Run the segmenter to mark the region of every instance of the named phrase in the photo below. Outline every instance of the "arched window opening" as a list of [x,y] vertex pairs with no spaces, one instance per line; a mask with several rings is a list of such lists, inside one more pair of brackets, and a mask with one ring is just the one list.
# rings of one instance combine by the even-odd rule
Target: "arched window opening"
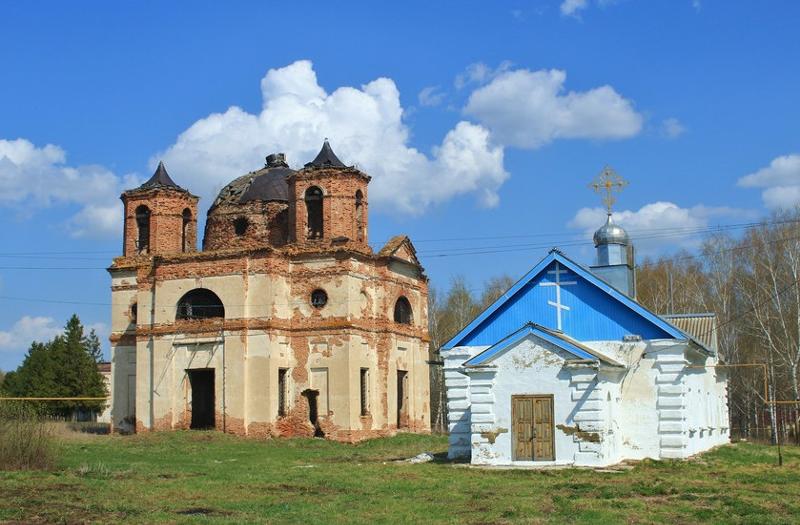
[[176,315],[176,320],[189,320],[215,318],[224,318],[224,308],[223,304],[217,295],[208,289],[198,288],[188,292],[179,300]]
[[182,222],[181,239],[182,252],[186,252],[189,251],[189,234],[192,217],[191,211],[187,208],[182,211]]
[[134,302],[130,307],[129,314],[129,318],[131,323],[133,324],[137,324],[138,320],[138,307],[137,303]]
[[323,236],[323,194],[320,188],[314,186],[307,189],[305,193],[305,201],[307,212],[307,239],[321,239]]
[[411,324],[413,319],[412,309],[410,303],[406,297],[400,296],[396,302],[394,312],[394,322],[402,324]]
[[356,237],[358,241],[364,241],[364,228],[363,205],[363,194],[361,190],[357,190],[355,194],[355,211],[356,233]]
[[146,253],[149,251],[150,233],[150,217],[151,213],[148,207],[144,205],[141,205],[135,209],[135,215],[137,227],[137,232],[136,249],[138,253]]
[[247,218],[243,217],[238,217],[233,221],[234,231],[237,236],[243,236],[246,232],[249,226],[249,222]]

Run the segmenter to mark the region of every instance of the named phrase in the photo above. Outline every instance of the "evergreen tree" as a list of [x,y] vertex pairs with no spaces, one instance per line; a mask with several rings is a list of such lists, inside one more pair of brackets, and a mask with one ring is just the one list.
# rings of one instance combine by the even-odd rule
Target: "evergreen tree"
[[[23,397],[104,397],[108,395],[103,377],[97,369],[97,359],[101,353],[99,340],[92,330],[88,336],[84,336],[84,329],[78,317],[74,314],[66,324],[64,333],[56,336],[53,340],[46,343],[33,342],[23,362],[15,372],[8,373],[2,387],[8,395]],[[67,416],[77,409],[100,411],[104,405],[105,401],[63,401],[48,403],[47,407],[56,413]]]
[[90,354],[96,363],[99,363],[103,361],[102,347],[99,339],[94,329],[91,329],[89,334],[87,337],[87,346],[89,350]]

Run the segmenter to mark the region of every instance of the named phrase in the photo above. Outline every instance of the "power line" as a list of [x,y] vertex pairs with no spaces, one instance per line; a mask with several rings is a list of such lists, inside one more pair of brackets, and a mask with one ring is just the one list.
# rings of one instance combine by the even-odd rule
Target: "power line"
[[[94,306],[114,306],[114,303],[107,303],[80,301],[45,299],[5,296],[0,296],[0,299],[20,301],[37,302],[59,304],[68,304]],[[709,254],[696,254],[694,255],[684,255],[660,259],[643,267],[651,266],[666,262],[705,257]],[[512,251],[530,250],[534,247],[549,247],[549,244],[532,245],[522,248],[476,252],[474,253],[504,253]],[[716,251],[712,253],[723,253],[748,249],[752,248],[752,245],[742,245]],[[294,306],[305,304],[304,300],[290,303],[271,303],[271,305],[286,306]],[[800,237],[789,237],[766,241],[770,244],[790,240],[800,239]],[[760,225],[765,223],[743,223],[736,225],[727,225],[726,228]],[[12,267],[22,269],[60,269],[56,267]],[[107,268],[76,267],[68,269],[83,270],[103,270]],[[797,219],[788,221],[775,221],[768,224],[777,224],[799,222]],[[248,305],[228,305],[229,307],[260,306],[271,306],[266,304],[260,305],[250,304]],[[176,305],[155,305],[161,308],[176,308]],[[331,302],[327,304],[344,304],[357,301],[347,301],[339,303]],[[586,243],[574,243],[567,246],[573,246]],[[718,227],[704,228],[710,231]],[[463,253],[458,255],[469,255],[472,253]],[[479,290],[471,287],[471,291]],[[428,257],[436,257],[434,254]],[[128,306],[127,304],[117,306]],[[0,267],[2,269],[10,267]]]
[[[419,255],[429,258],[436,258],[518,252],[547,248],[555,246],[566,247],[589,245],[591,241],[580,240],[562,241],[554,240],[546,243],[532,243],[469,247],[452,247],[418,251]],[[633,237],[634,241],[648,240],[697,235],[757,227],[768,223],[751,223],[744,223],[704,227],[667,228],[650,230],[658,233]],[[83,270],[106,270],[106,267],[72,266],[0,266],[0,270],[56,270],[60,271]],[[786,221],[774,221],[767,224],[780,224],[794,222],[800,222],[800,220],[788,220]],[[0,257],[29,257],[16,254],[0,254]],[[96,260],[88,258],[75,258],[83,260]]]
[[[527,234],[464,237],[416,239],[412,242],[416,244],[431,242],[459,242],[481,240],[494,240],[540,238],[553,237],[550,241],[533,244],[502,245],[508,247],[567,245],[566,243],[584,244],[591,242],[586,240],[586,232],[561,232],[547,232]],[[688,226],[653,228],[628,229],[628,233],[634,240],[639,239],[657,238],[663,236],[669,237],[685,235],[690,235],[755,227],[765,224],[779,224],[800,222],[800,219],[788,219],[778,221],[737,223],[709,226]],[[113,250],[83,251],[48,251],[26,252],[0,252],[0,258],[48,258],[57,259],[62,257],[45,257],[52,256],[98,254],[119,254]],[[482,250],[488,248],[479,246],[438,248],[431,251],[476,250]],[[87,260],[108,260],[105,258],[73,257],[64,257],[62,259]],[[387,240],[371,243],[376,246],[384,244]]]
[[[432,258],[501,253],[505,253],[547,248],[557,246],[561,248],[568,247],[588,245],[593,243],[589,241],[570,241],[572,242],[552,243],[522,244],[498,246],[489,246],[478,248],[458,248],[452,249],[446,248],[430,251],[420,251],[419,254]],[[729,231],[735,228],[731,227],[723,229],[716,227],[711,228],[697,229],[693,231],[665,233],[634,237],[633,241],[660,239],[675,237],[691,236],[724,231]],[[753,228],[752,224],[747,226],[738,226],[734,229],[745,228]],[[457,253],[451,253],[458,250],[475,250],[473,251],[461,251]]]
[[[677,261],[701,258],[707,258],[711,255],[703,253],[697,253],[665,258],[660,258],[641,265],[637,265],[637,267],[646,267],[655,266],[664,262]],[[744,244],[746,245],[734,246],[729,248],[725,248],[713,251],[712,254],[721,254],[725,253],[751,249],[755,247],[751,244]],[[790,237],[783,237],[776,239],[762,241],[763,243],[769,245],[789,241],[800,240],[800,236],[794,236]]]

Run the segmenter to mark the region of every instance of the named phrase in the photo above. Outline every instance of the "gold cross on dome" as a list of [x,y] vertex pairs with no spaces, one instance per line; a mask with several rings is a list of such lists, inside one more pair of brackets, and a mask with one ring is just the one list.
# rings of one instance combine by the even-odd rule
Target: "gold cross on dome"
[[589,186],[592,189],[599,194],[606,193],[602,197],[602,201],[606,208],[609,215],[611,214],[611,209],[616,200],[614,192],[620,192],[629,183],[621,177],[610,167],[606,166],[602,171]]

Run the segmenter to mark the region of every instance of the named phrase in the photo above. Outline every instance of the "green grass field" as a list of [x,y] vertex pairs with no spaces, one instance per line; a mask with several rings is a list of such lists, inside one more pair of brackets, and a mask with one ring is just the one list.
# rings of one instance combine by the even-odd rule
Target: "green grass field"
[[776,449],[754,444],[731,445],[688,462],[642,462],[623,472],[601,472],[577,469],[535,471],[476,469],[442,460],[416,465],[394,461],[426,451],[442,454],[446,451],[446,437],[405,435],[351,445],[308,439],[260,441],[246,440],[215,433],[179,432],[134,436],[88,436],[66,441],[59,469],[48,472],[0,472],[0,522],[176,522],[431,523],[695,523],[800,523],[800,448],[784,449],[784,467],[776,467]]

